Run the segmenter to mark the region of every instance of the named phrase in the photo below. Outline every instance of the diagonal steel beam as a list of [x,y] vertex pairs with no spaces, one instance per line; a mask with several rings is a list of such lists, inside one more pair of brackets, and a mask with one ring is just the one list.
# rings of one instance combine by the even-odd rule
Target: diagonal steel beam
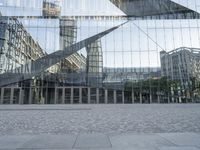
[[[151,17],[156,16],[161,16],[162,19],[165,19],[164,15],[170,15],[170,19],[185,19],[189,17],[192,19],[200,18],[200,14],[197,12],[181,5],[170,0],[110,0],[111,2],[124,12],[127,16],[128,17],[143,17],[147,16]],[[184,14],[188,14],[189,13],[194,15],[185,16]]]
[[107,30],[102,32],[95,35],[72,45],[68,47],[63,50],[60,50],[43,57],[38,59],[37,60],[26,64],[10,72],[13,72],[11,73],[5,73],[0,75],[0,87],[5,86],[10,84],[19,82],[21,81],[30,79],[35,76],[39,75],[47,69],[52,66],[69,56],[85,47],[99,39],[117,29],[126,23],[128,22],[126,22],[124,23],[119,25],[111,28]]

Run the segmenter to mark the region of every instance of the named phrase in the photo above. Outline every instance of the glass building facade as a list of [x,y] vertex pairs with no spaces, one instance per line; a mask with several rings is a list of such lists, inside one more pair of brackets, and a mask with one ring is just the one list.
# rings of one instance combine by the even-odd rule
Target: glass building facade
[[37,103],[48,104],[62,103],[64,104],[81,103],[175,103],[200,102],[200,79],[199,75],[200,71],[200,2],[197,0],[30,0],[0,0],[0,81],[1,91],[0,104],[14,103],[27,104]]

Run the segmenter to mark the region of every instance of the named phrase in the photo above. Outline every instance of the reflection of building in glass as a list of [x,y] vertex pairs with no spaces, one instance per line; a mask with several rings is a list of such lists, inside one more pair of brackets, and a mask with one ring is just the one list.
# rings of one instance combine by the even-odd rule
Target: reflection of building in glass
[[130,80],[134,81],[145,80],[149,78],[156,77],[160,77],[160,69],[159,67],[155,68],[157,67],[152,68],[144,67],[138,68],[135,67],[131,68],[104,68],[104,73],[106,77],[107,78],[103,81],[112,82],[121,82],[125,81]]
[[139,82],[141,80],[146,80],[152,78],[159,78],[160,76],[160,69],[159,67],[151,68],[144,67],[142,68],[138,68],[135,67],[131,68],[104,68],[103,75],[104,79],[103,82],[105,87],[111,87],[115,89],[122,89],[124,88],[124,84],[129,81]]
[[93,43],[89,44],[86,49],[87,49],[87,71],[86,69],[87,75],[87,84],[91,86],[97,86],[101,87],[102,81],[103,62],[102,49],[101,45],[101,41],[99,40],[98,40]]
[[46,17],[59,17],[61,12],[61,10],[60,6],[56,4],[51,2],[48,2],[45,0],[43,2],[43,16]]
[[130,1],[124,0],[109,0],[113,3],[129,16],[136,17],[143,17],[156,18],[161,19],[159,18],[166,19],[170,19],[175,18],[173,19],[188,18],[195,18],[198,16],[199,18],[199,14],[196,12],[179,4],[174,2],[171,0],[128,0]]
[[[31,36],[25,29],[23,26],[17,19],[13,18],[5,17],[1,17],[0,20],[0,69],[0,73],[2,73],[7,72],[27,63],[31,61],[33,61],[39,58],[44,56],[45,54],[37,42],[35,42]],[[25,69],[29,69],[31,68],[27,68]]]
[[[199,53],[198,49],[186,48],[181,48],[168,52],[162,51],[174,47],[191,46],[200,47],[199,42],[199,15],[198,11],[182,3],[176,3],[171,0],[106,0],[98,2],[93,0],[69,0],[63,1],[59,4],[59,0],[35,0],[31,1],[17,0],[5,0],[1,2],[0,10],[4,16],[15,16],[17,19],[1,17],[0,40],[1,51],[0,62],[0,86],[2,86],[0,93],[0,103],[45,103],[49,104],[90,103],[134,103],[178,102],[177,99],[182,99],[186,102],[190,101],[194,96],[190,93],[198,93],[198,88],[194,87],[200,83],[190,84],[192,79],[199,79]],[[159,54],[160,50],[162,75],[167,77],[160,77],[160,67]],[[180,85],[189,85],[188,89],[183,89]],[[52,53],[48,54],[42,50],[52,51]],[[61,14],[61,6],[66,9]],[[106,6],[110,11],[110,15],[106,10]],[[21,94],[15,95],[16,90]],[[102,7],[102,12],[98,12]],[[22,21],[23,25],[18,22]],[[111,2],[117,6],[112,5]]]
[[[63,50],[69,46],[75,43],[77,39],[77,24],[75,20],[64,19],[60,19],[60,49]],[[77,53],[75,53],[68,57],[64,60],[62,60],[60,64],[60,68],[59,72],[66,73],[70,73],[80,71],[85,69],[86,61],[85,57],[83,55],[76,52]]]
[[77,24],[75,20],[64,19],[60,19],[60,49],[62,50],[67,47],[76,42],[77,36]]
[[179,48],[169,52],[163,51],[160,52],[161,66],[161,72],[162,76],[166,76],[167,77],[171,80],[176,80],[181,81],[182,85],[185,86],[183,85],[187,86],[193,77],[200,79],[199,77],[200,71],[200,49],[190,48],[182,47],[180,48]]

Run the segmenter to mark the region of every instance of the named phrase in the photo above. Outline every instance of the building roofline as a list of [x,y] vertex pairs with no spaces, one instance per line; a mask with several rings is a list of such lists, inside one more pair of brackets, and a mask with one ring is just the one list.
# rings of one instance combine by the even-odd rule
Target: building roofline
[[[200,48],[196,48],[184,47],[181,47],[177,48],[168,52],[164,51],[165,52],[167,53],[165,54],[171,54],[175,52],[179,52],[183,50],[188,50],[188,51],[196,53],[196,52],[199,53],[200,53]],[[163,52],[162,50],[161,52]]]

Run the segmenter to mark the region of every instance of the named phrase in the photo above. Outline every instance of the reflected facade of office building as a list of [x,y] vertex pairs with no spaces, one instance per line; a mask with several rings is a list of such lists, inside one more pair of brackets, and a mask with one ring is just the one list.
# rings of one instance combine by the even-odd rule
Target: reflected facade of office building
[[30,2],[29,0],[0,0],[0,84],[0,104],[65,104],[110,103],[180,103],[199,102],[200,96],[200,70],[199,66],[200,54],[200,2],[186,0],[139,0],[135,1],[125,0],[76,0],[60,0],[56,1],[46,0],[34,0]]

